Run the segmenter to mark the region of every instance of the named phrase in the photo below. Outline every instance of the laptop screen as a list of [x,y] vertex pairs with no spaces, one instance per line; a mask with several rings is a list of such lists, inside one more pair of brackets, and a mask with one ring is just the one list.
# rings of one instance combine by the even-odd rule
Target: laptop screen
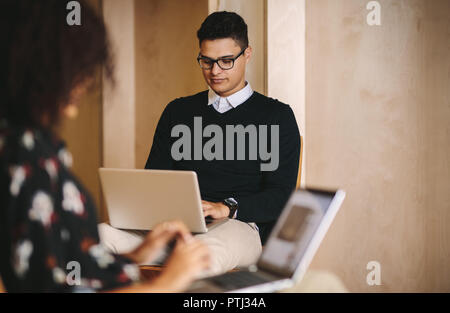
[[273,230],[265,246],[264,250],[258,263],[258,267],[289,277],[293,275],[299,264],[308,246],[317,230],[336,193],[309,189],[307,190],[297,190],[291,197]]

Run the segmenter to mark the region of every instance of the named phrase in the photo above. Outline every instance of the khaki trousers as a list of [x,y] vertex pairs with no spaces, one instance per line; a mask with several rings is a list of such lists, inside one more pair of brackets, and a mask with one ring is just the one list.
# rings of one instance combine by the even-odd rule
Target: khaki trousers
[[[245,267],[256,263],[261,253],[262,249],[259,233],[256,227],[253,223],[245,223],[238,220],[231,219],[226,222],[208,231],[207,233],[194,235],[195,237],[203,241],[209,248],[211,257],[211,265],[209,270],[200,276],[218,275],[237,267]],[[111,252],[118,254],[126,253],[131,251],[141,244],[146,233],[145,231],[138,231],[117,229],[107,224],[103,223],[98,225],[100,240]],[[157,261],[148,265],[158,265],[162,264],[167,256],[167,254],[164,250]]]

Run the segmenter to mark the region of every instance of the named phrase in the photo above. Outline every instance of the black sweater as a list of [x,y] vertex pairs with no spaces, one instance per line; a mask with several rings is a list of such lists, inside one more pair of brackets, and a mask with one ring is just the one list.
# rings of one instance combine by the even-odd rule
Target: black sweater
[[[294,114],[289,106],[276,100],[262,95],[256,92],[246,101],[238,106],[224,113],[217,112],[212,105],[208,105],[208,91],[204,91],[192,96],[179,98],[169,103],[163,112],[156,129],[151,150],[145,168],[150,169],[183,170],[189,170],[197,173],[202,199],[214,202],[219,202],[226,198],[233,197],[238,201],[239,206],[237,219],[246,222],[256,222],[260,229],[261,238],[264,242],[274,223],[280,214],[291,193],[295,188],[298,171],[300,148],[300,137]],[[273,171],[261,171],[261,163],[271,163],[267,160],[261,160],[259,151],[256,160],[251,160],[249,152],[249,136],[245,141],[245,160],[237,160],[237,138],[234,139],[234,160],[227,160],[226,147],[226,125],[241,125],[245,127],[249,125],[255,125],[258,132],[258,139],[261,133],[259,125],[267,125],[268,131],[267,148],[270,152],[272,145],[270,133],[273,125],[279,125],[279,164],[277,169]],[[223,160],[206,160],[202,153],[201,160],[194,160],[194,117],[202,117],[202,134],[205,127],[212,124],[220,126],[223,134]],[[188,126],[191,133],[191,160],[173,160],[171,152],[172,146],[180,137],[171,137],[171,132],[173,127],[182,124]],[[202,137],[202,148],[212,137]]]

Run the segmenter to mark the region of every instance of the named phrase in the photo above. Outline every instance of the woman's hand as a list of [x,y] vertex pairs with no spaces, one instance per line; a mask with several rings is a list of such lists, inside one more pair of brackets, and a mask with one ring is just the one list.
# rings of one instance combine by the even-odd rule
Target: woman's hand
[[192,239],[192,235],[184,223],[180,221],[170,221],[161,223],[155,226],[153,230],[149,232],[140,246],[130,253],[125,255],[137,264],[141,264],[148,263],[154,260],[165,246],[171,241],[176,238],[180,238],[184,241],[188,241]]
[[174,292],[180,292],[187,288],[190,284],[200,272],[208,268],[210,263],[210,257],[208,248],[202,241],[192,237],[186,241],[182,239],[178,239],[175,247],[167,262],[164,270],[158,277],[151,281],[152,288],[159,291]]
[[179,292],[185,290],[189,285],[201,271],[208,268],[210,260],[209,257],[209,251],[206,245],[199,240],[192,237],[186,241],[179,237],[175,247],[166,264],[165,268],[158,277],[154,279],[110,291],[111,292],[127,293],[166,292]]
[[141,245],[132,252],[126,255],[128,257],[138,264],[151,262],[170,241],[176,239],[176,244],[165,265],[164,269],[158,277],[150,281],[115,291],[124,292],[176,292],[181,291],[187,287],[195,278],[198,273],[208,268],[210,260],[208,247],[201,241],[193,237],[188,229],[182,221],[172,221],[158,224],[146,237]]

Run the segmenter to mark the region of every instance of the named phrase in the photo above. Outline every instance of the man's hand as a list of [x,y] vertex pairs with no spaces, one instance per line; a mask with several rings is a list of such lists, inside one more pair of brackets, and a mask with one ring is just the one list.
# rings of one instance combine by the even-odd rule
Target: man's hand
[[178,238],[185,242],[190,241],[193,237],[185,224],[180,221],[171,221],[167,222],[164,222],[157,225],[148,234],[140,246],[130,253],[126,255],[136,263],[139,264],[150,262],[156,258],[162,249],[171,241],[176,238]]
[[229,216],[230,212],[229,207],[224,204],[220,202],[215,203],[203,200],[202,201],[202,206],[204,214],[205,217],[210,216],[215,219],[223,218]]

